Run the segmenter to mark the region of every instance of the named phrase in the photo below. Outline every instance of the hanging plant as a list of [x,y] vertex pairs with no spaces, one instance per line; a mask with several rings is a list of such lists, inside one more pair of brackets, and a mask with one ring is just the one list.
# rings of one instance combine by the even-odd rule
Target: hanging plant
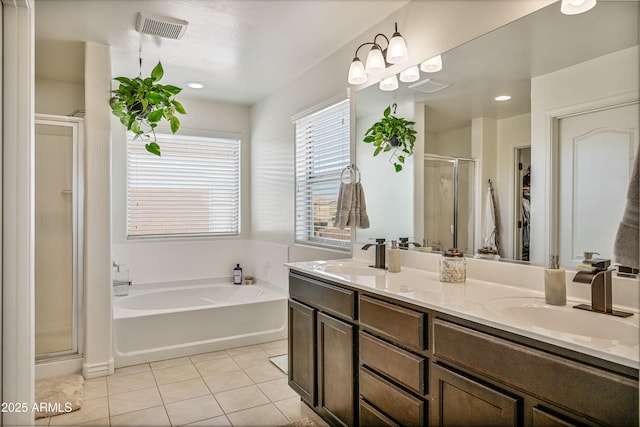
[[144,78],[139,76],[134,78],[122,77],[113,78],[120,83],[118,89],[112,91],[113,95],[110,100],[110,104],[113,114],[118,117],[124,126],[135,134],[134,140],[139,138],[146,142],[145,147],[148,152],[160,156],[160,148],[156,141],[155,129],[161,120],[165,119],[169,122],[172,133],[176,133],[180,126],[180,122],[175,113],[186,114],[184,107],[174,98],[182,89],[172,85],[162,85],[157,83],[163,76],[163,68],[159,61],[152,71],[150,77]]
[[402,170],[405,158],[412,155],[417,132],[410,127],[416,123],[391,114],[391,105],[384,110],[382,119],[372,125],[365,133],[364,143],[372,143],[376,147],[373,155],[376,156],[383,152],[388,152],[393,150],[390,160],[392,159],[396,172],[400,172]]

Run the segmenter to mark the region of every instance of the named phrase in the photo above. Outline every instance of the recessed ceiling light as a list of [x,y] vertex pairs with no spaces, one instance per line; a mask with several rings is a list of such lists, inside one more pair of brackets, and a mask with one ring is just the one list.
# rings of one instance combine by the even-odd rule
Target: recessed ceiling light
[[511,99],[511,96],[507,95],[501,95],[494,98],[497,101],[506,101]]
[[185,83],[189,88],[196,89],[201,89],[205,87],[206,86],[204,83],[195,81],[190,81]]

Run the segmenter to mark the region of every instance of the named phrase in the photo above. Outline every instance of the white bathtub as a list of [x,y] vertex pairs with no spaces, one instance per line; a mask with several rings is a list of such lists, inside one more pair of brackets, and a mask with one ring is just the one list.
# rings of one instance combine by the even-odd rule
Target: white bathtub
[[132,289],[129,296],[114,297],[113,312],[114,361],[118,367],[260,343],[286,338],[287,320],[286,295],[266,285],[257,284],[251,285],[216,284],[216,283],[189,285],[175,283],[156,286],[145,285],[141,290]]

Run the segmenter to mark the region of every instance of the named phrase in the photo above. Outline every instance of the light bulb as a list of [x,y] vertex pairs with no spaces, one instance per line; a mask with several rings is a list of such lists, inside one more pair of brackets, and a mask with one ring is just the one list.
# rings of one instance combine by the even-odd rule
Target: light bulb
[[365,68],[367,73],[371,75],[377,75],[381,74],[385,71],[386,67],[385,61],[381,50],[379,45],[374,45],[371,49],[367,57],[366,62]]
[[419,80],[420,76],[418,66],[413,66],[406,69],[400,73],[400,81],[405,82],[413,82]]
[[395,74],[391,76],[384,79],[380,81],[379,88],[384,91],[392,91],[398,89],[398,80],[396,75]]
[[367,78],[365,68],[359,58],[355,57],[352,62],[349,69],[348,80],[348,84],[361,84],[366,82]]
[[596,4],[596,0],[562,0],[561,7],[561,13],[568,15],[573,15],[583,13],[593,8]]
[[437,55],[437,56],[430,58],[422,63],[420,66],[421,70],[428,73],[432,73],[440,71],[443,68],[441,55]]
[[386,58],[387,62],[391,64],[397,64],[406,62],[408,59],[408,50],[405,41],[401,35],[396,31],[393,35],[390,41],[387,49]]

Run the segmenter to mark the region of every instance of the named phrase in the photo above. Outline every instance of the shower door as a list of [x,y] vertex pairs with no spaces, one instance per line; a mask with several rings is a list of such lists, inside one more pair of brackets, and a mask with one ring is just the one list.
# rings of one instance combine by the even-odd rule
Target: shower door
[[81,337],[82,317],[82,220],[82,140],[83,132],[82,119],[38,114],[35,121],[35,345],[36,361],[82,353]]
[[424,164],[424,234],[427,245],[432,246],[434,250],[445,250],[451,248],[456,248],[467,254],[475,253],[474,238],[475,234],[474,185],[475,163],[473,159],[453,158],[431,155],[425,155]]

